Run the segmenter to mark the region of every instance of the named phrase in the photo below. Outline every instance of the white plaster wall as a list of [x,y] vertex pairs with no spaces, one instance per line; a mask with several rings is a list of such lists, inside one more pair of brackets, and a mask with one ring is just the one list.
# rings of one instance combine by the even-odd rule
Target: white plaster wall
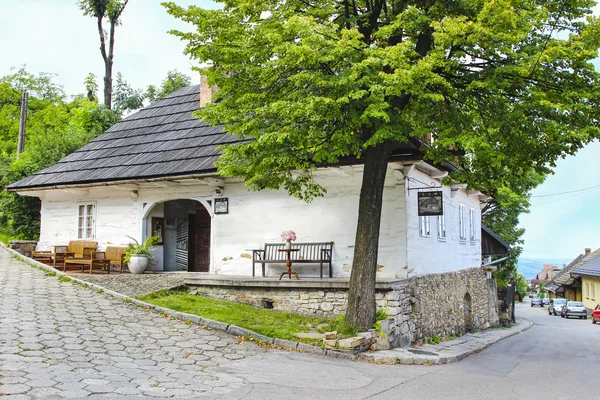
[[[297,242],[333,241],[333,276],[338,277],[349,277],[353,259],[360,188],[362,179],[362,167],[344,167],[337,169],[316,171],[315,180],[328,190],[326,195],[309,204],[290,197],[283,191],[272,191],[250,192],[238,182],[228,181],[223,195],[229,198],[229,214],[215,216],[213,220],[215,239],[214,261],[215,271],[220,274],[251,274],[251,249],[263,248],[264,244],[281,242],[280,235],[282,231],[290,229],[297,233]],[[388,170],[384,198],[379,257],[380,270],[378,276],[391,277],[402,275],[405,263],[405,230],[403,181],[396,182],[392,172]],[[301,276],[319,276],[319,266],[309,264],[296,267]],[[286,268],[283,264],[267,266],[267,275],[277,275]],[[260,265],[257,265],[257,274],[260,274]],[[328,271],[324,268],[325,277]]]
[[[333,274],[338,277],[349,276],[353,258],[359,195],[362,177],[362,166],[320,170],[315,173],[315,179],[327,189],[327,194],[309,204],[290,197],[283,190],[254,192],[247,190],[239,181],[231,179],[226,180],[223,196],[229,198],[229,213],[213,215],[211,238],[211,272],[232,275],[251,275],[251,249],[262,248],[265,242],[281,242],[280,233],[291,228],[298,234],[297,242],[334,241],[333,254]],[[197,200],[205,204],[213,198],[213,187],[201,184],[192,186],[162,187],[138,190],[139,199],[133,200],[129,191],[103,187],[80,191],[53,190],[46,193],[42,201],[42,225],[39,249],[45,249],[56,244],[64,244],[77,237],[77,205],[82,202],[94,201],[96,205],[96,236],[100,250],[109,244],[125,244],[129,242],[128,235],[140,240],[142,235],[150,235],[150,217],[165,215],[161,202],[186,198]],[[403,180],[398,180],[390,167],[386,181],[382,214],[378,277],[403,277],[406,273],[406,218]],[[302,265],[297,268],[301,276],[319,276],[319,265]],[[154,269],[163,270],[163,249],[160,245],[155,254],[158,262]],[[267,269],[269,275],[279,274],[285,268],[282,263]]]
[[[417,195],[417,190],[406,191],[407,228],[408,268],[412,276],[416,275],[456,271],[481,265],[481,218],[479,198],[477,195],[469,195],[465,189],[459,189],[453,193],[450,187],[444,186],[442,189],[445,206],[446,240],[442,241],[438,239],[438,217],[430,216],[430,238],[420,237]],[[465,242],[460,242],[459,221],[459,203],[465,204],[465,217],[467,238]],[[418,170],[412,168],[408,176],[428,184],[435,183],[438,187],[441,182]],[[469,232],[469,208],[475,209],[475,241],[471,243]],[[420,187],[425,186],[420,183],[412,181],[409,187]]]
[[46,192],[42,200],[40,241],[37,249],[46,250],[55,245],[66,245],[71,240],[77,239],[78,205],[85,203],[96,203],[96,238],[100,249],[104,249],[107,245],[123,245],[129,242],[127,235],[137,237],[140,222],[139,215],[139,201],[133,200],[125,191],[103,188],[93,188],[88,191],[78,191],[54,190]]

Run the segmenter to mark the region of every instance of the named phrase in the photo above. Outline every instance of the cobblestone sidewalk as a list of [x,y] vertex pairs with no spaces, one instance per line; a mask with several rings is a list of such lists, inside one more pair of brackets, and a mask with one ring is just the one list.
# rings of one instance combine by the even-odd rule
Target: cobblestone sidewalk
[[125,398],[171,397],[179,399],[220,396],[243,385],[244,380],[215,370],[239,359],[265,351],[247,342],[239,344],[235,337],[220,332],[206,330],[196,325],[168,319],[107,296],[68,282],[61,281],[14,259],[4,250],[0,249],[0,397],[29,399],[34,398],[103,398],[109,395]]

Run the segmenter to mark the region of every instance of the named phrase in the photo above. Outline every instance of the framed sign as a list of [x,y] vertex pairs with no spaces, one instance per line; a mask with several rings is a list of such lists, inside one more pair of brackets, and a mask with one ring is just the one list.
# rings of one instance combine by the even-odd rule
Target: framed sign
[[161,238],[154,244],[161,245],[163,244],[164,232],[164,218],[158,217],[152,217],[151,222],[152,236],[157,236]]
[[228,198],[215,198],[214,201],[214,210],[215,214],[228,214]]
[[418,216],[438,216],[443,215],[443,196],[442,191],[430,191],[426,192],[418,192]]

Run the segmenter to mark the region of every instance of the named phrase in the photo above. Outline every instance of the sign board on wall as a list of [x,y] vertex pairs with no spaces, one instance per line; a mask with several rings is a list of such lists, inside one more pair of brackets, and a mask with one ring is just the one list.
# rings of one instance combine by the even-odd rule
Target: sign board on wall
[[429,191],[425,192],[418,192],[418,216],[438,216],[443,215],[443,196],[442,191]]

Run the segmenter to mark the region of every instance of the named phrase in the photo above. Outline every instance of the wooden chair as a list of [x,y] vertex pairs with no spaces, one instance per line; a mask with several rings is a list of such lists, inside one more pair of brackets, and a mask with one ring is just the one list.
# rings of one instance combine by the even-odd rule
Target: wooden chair
[[123,246],[107,246],[105,251],[98,252],[94,252],[92,257],[96,259],[104,259],[109,261],[109,269],[111,265],[115,265],[119,267],[120,273],[123,273],[125,254],[127,247]]
[[67,246],[61,245],[54,246],[53,251],[34,251],[32,254],[32,258],[44,262],[42,261],[52,262],[52,266],[56,268],[57,261],[59,264],[64,262],[66,258],[78,258],[80,259],[85,258],[83,254],[87,254],[87,258],[91,258],[91,252],[96,250],[97,246],[97,241],[77,240],[71,240]]

